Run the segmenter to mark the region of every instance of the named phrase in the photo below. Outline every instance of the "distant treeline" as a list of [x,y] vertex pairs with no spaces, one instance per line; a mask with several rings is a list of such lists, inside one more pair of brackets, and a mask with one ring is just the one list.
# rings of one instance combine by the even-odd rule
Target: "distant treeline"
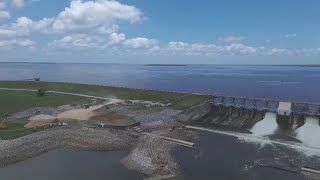
[[189,65],[183,64],[145,64],[145,66],[187,66]]

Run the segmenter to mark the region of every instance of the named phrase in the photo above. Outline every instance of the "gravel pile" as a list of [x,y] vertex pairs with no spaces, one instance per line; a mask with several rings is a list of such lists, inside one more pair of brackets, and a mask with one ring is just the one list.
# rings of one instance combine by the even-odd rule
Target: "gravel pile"
[[167,141],[164,141],[157,137],[153,136],[146,135],[141,137],[135,147],[131,152],[123,161],[124,164],[127,168],[136,170],[145,174],[156,176],[160,176],[176,174],[178,172],[177,165],[174,159],[171,154],[176,145],[168,143]]
[[70,105],[63,105],[58,107],[57,106],[56,110],[59,114],[60,113],[71,110],[75,109],[76,108]]
[[112,129],[100,129],[69,127],[65,127],[61,128],[54,128],[36,133],[13,140],[0,143],[0,166],[4,166],[20,161],[30,158],[51,150],[58,148],[75,148],[87,150],[116,150],[125,148],[131,146],[135,141],[135,139],[127,134],[126,132]]
[[151,111],[147,113],[142,113],[134,118],[139,122],[144,123],[148,123],[158,121],[167,122],[171,122],[175,120],[175,117],[180,111],[175,110],[171,109],[163,109],[165,110],[157,111]]
[[56,116],[58,113],[55,108],[47,107],[34,107],[36,108],[31,108],[24,111],[12,114],[8,119],[9,120],[15,120],[24,118],[28,118],[32,116],[40,114],[44,114],[54,116]]

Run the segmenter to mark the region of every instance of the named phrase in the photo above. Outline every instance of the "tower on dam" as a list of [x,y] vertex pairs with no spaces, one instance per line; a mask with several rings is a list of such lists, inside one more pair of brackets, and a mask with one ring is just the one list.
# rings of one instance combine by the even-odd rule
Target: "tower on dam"
[[293,104],[290,102],[282,102],[280,101],[278,105],[277,112],[277,117],[276,117],[278,124],[280,128],[288,128],[291,123],[292,119],[293,109]]

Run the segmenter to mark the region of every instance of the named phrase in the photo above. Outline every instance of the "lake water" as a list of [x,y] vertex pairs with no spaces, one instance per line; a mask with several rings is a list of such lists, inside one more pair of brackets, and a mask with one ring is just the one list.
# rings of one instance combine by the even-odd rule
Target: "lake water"
[[0,80],[16,80],[35,77],[40,77],[42,81],[70,82],[92,84],[154,89],[193,92],[208,94],[214,94],[259,97],[265,97],[281,99],[290,99],[298,101],[311,101],[320,102],[320,67],[273,66],[256,66],[222,65],[199,65],[177,66],[156,66],[134,65],[104,64],[58,64],[24,63],[0,63]]

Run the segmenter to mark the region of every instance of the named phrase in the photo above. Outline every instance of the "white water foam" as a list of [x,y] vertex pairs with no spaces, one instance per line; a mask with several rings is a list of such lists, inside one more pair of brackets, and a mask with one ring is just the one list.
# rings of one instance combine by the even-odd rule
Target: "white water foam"
[[266,137],[256,136],[251,134],[247,134],[234,132],[230,132],[217,130],[204,128],[200,127],[190,126],[186,126],[186,128],[197,130],[205,131],[229,136],[237,137],[240,142],[243,142],[257,145],[261,146],[265,146],[267,144],[277,145],[281,145],[292,149],[304,155],[305,156],[320,156],[320,148],[319,148],[312,146],[308,146],[301,143],[289,142],[286,141],[272,140]]
[[275,113],[267,112],[264,119],[255,124],[250,131],[255,135],[258,136],[263,136],[270,135],[274,134],[277,129],[278,129],[278,125],[276,119],[276,115]]
[[320,148],[320,133],[319,118],[311,117],[307,117],[304,125],[296,130],[296,138],[303,142],[305,144],[309,146]]

